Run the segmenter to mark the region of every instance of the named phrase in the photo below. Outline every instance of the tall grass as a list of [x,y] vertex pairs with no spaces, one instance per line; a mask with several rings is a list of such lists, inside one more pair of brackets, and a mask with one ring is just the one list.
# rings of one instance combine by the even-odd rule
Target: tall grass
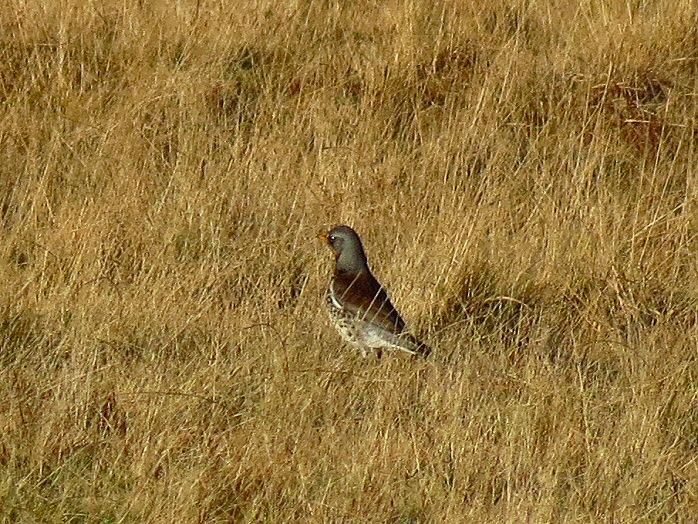
[[[698,329],[697,318],[698,10],[691,0],[573,2],[569,0],[358,2],[307,0],[280,2],[10,0],[0,8],[0,518],[6,522],[693,522],[698,511]],[[363,236],[372,266],[413,329],[436,350],[426,363],[391,354],[378,363],[344,347],[325,319],[321,298],[333,261],[315,237],[320,228],[347,222]]]

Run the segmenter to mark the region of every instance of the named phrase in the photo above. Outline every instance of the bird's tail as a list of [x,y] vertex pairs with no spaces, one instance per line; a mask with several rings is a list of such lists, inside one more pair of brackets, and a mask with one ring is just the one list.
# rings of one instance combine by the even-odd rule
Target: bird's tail
[[432,348],[429,346],[421,342],[418,342],[418,346],[416,351],[416,355],[417,354],[425,358],[429,357],[429,356],[432,352]]
[[432,348],[419,340],[410,334],[407,334],[406,338],[403,333],[403,340],[402,349],[407,352],[414,356],[420,356],[426,359],[432,352]]

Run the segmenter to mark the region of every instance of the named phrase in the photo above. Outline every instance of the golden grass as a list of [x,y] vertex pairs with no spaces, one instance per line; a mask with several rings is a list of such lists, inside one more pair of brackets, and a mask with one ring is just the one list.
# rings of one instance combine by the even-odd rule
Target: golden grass
[[[0,497],[0,519],[7,522],[693,522],[698,511],[698,326],[697,319],[698,12],[692,1],[415,1],[159,2],[10,0],[0,7]],[[331,269],[330,254],[314,239],[318,229],[337,223],[351,223],[364,237],[370,260],[407,321],[436,351],[426,363],[393,354],[376,363],[343,346],[326,321],[320,298]]]

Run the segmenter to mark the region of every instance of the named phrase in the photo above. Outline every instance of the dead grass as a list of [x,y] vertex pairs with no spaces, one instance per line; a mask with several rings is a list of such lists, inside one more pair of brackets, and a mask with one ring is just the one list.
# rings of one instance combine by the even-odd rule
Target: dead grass
[[[12,0],[0,7],[0,514],[3,522],[693,522],[698,509],[698,327],[697,318],[698,13],[692,1],[344,2],[305,0],[293,2],[48,2]],[[437,351],[428,363],[392,355],[378,363],[347,350],[329,328],[319,300],[332,263],[314,236],[321,226],[349,222],[364,236],[372,264],[409,322]]]

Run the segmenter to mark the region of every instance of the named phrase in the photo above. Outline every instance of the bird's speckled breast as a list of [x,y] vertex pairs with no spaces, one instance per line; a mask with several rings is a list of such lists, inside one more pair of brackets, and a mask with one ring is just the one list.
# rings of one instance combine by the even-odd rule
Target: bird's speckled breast
[[331,284],[325,295],[325,303],[332,323],[345,341],[354,344],[359,344],[359,340],[356,323],[352,317],[341,305],[333,295]]

